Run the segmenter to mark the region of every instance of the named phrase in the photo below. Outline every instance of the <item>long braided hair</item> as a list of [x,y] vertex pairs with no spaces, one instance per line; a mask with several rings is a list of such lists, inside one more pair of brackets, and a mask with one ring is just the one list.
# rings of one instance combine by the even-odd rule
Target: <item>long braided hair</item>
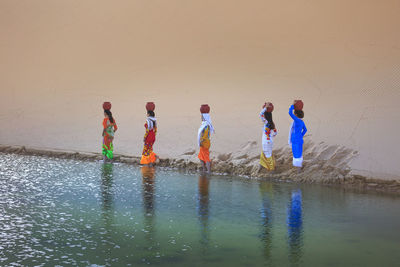
[[275,125],[273,121],[272,114],[272,112],[269,112],[265,111],[264,114],[265,119],[268,121],[269,127],[271,130],[275,129]]
[[110,110],[104,110],[104,111],[108,117],[111,123],[114,123],[114,118],[113,120],[112,114]]

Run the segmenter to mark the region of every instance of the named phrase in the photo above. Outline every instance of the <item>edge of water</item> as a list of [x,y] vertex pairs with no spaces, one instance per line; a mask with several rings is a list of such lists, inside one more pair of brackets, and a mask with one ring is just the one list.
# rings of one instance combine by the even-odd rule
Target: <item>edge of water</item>
[[[317,171],[311,172],[306,169],[300,172],[293,168],[278,169],[272,172],[267,171],[259,165],[254,165],[237,164],[227,161],[215,161],[212,166],[213,174],[239,176],[251,179],[265,179],[283,182],[290,182],[312,184],[319,184],[342,187],[364,192],[377,192],[400,196],[400,181],[366,177],[360,175],[352,174],[350,170],[346,170],[335,168],[321,168]],[[61,150],[32,148],[21,146],[14,146],[0,145],[0,152],[14,154],[43,156],[48,157],[70,159],[96,161],[104,159],[101,153],[85,152]],[[181,171],[194,172],[200,171],[201,167],[200,163],[194,162],[190,160],[180,159],[170,159],[161,159],[157,162],[157,166],[166,167]],[[115,154],[114,162],[130,164],[139,166],[140,158],[126,155]]]

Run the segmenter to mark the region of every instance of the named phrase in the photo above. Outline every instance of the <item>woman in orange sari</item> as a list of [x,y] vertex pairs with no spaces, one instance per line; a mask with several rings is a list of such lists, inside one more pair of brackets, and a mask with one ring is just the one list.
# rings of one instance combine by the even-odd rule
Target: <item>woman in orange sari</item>
[[105,117],[103,121],[103,134],[102,132],[103,139],[102,152],[104,161],[113,159],[113,143],[114,135],[118,128],[110,110],[111,109],[104,109],[104,117]]
[[146,122],[144,126],[146,130],[144,137],[144,145],[141,159],[140,164],[145,165],[153,165],[156,161],[158,157],[153,151],[153,146],[155,142],[156,138],[157,128],[156,120],[154,111],[148,109],[147,113],[148,117]]

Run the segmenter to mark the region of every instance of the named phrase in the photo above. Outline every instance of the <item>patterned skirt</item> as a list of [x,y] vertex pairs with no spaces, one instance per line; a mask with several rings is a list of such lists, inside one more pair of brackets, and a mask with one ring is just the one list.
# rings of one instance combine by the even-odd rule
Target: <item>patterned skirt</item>
[[103,139],[102,150],[102,154],[108,158],[109,159],[113,159],[113,144],[112,142],[113,138],[111,138],[107,135],[105,135]]
[[146,165],[147,164],[151,164],[155,162],[157,158],[157,155],[153,152],[153,148],[154,142],[152,143],[144,143],[144,145],[141,159],[140,164]]
[[273,155],[270,156],[272,157],[266,157],[263,151],[261,152],[260,161],[260,165],[267,169],[267,170],[271,171],[275,170],[275,166],[276,164],[275,159]]

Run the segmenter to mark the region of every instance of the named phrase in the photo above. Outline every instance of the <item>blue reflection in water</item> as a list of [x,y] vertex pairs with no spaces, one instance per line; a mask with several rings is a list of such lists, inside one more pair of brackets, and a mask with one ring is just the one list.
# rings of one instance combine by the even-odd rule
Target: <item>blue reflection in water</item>
[[202,246],[202,253],[205,254],[207,249],[209,245],[210,238],[208,221],[209,219],[209,190],[210,178],[203,174],[200,174],[198,182],[198,204],[197,208],[199,221],[200,221],[201,233],[201,237],[200,242]]
[[288,207],[287,222],[288,233],[289,253],[289,259],[292,266],[298,266],[301,261],[303,241],[302,216],[302,194],[300,189],[292,191],[291,195],[291,199]]

